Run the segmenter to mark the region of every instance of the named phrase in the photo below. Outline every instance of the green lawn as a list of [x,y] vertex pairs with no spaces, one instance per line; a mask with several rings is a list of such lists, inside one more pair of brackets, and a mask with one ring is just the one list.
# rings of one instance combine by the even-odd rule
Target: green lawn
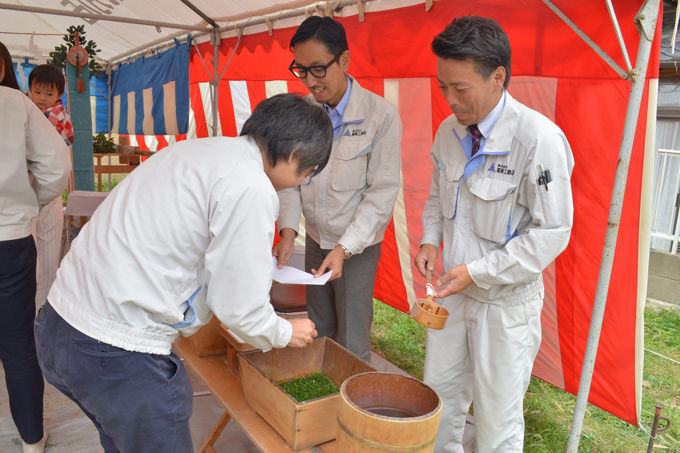
[[[641,429],[631,425],[590,404],[587,408],[582,437],[579,448],[579,452],[635,452],[646,451],[656,402],[664,406],[662,415],[671,419],[670,430],[658,435],[653,451],[675,452],[680,453],[680,365],[650,353],[645,353]],[[532,378],[525,400],[525,452],[548,452],[565,451],[576,397],[537,379]],[[414,376],[422,379],[424,356],[425,329],[405,314],[375,300],[374,307],[374,321],[372,335],[372,349]],[[680,362],[680,314],[670,311],[655,312],[648,309],[645,313],[645,348]]]

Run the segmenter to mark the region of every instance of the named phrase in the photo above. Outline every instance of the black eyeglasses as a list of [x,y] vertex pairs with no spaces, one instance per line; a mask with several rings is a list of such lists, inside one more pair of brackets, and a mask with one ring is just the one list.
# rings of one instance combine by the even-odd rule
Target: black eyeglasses
[[308,67],[303,66],[295,64],[295,60],[292,61],[289,67],[289,69],[294,76],[298,78],[303,79],[307,77],[308,73],[310,73],[316,78],[324,78],[327,72],[327,68],[339,60],[341,54],[334,57],[328,64],[324,65],[316,65]]

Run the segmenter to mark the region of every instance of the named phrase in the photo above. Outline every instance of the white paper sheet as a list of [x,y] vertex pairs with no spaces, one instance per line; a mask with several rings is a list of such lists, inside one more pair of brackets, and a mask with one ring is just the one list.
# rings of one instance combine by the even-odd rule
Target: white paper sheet
[[319,285],[323,285],[327,282],[331,275],[332,271],[329,271],[321,276],[316,278],[311,274],[290,266],[284,266],[280,269],[277,268],[277,261],[276,257],[272,257],[273,263],[273,279],[279,283],[290,284]]

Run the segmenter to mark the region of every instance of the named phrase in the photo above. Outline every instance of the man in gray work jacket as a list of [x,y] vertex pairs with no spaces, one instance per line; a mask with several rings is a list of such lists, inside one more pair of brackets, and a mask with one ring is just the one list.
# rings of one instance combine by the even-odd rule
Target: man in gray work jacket
[[286,263],[291,255],[301,213],[305,215],[306,229],[305,264],[307,270],[319,275],[330,269],[332,282],[325,286],[307,286],[307,308],[320,336],[336,337],[341,344],[365,360],[370,358],[370,333],[373,311],[373,291],[384,232],[390,220],[400,184],[401,122],[397,110],[382,98],[361,87],[358,82],[347,74],[350,56],[345,31],[341,24],[329,17],[313,16],[305,19],[289,43],[295,57],[289,69],[310,91],[310,97],[323,106],[334,126],[333,147],[328,165],[321,173],[299,187],[280,192],[281,207],[277,223],[283,239],[273,251],[280,266]]
[[476,452],[522,452],[524,431],[523,400],[541,339],[540,317],[544,292],[541,272],[567,247],[572,226],[573,208],[570,183],[573,160],[569,145],[562,131],[548,119],[513,99],[506,91],[510,76],[511,51],[507,35],[494,20],[468,16],[456,19],[431,42],[437,60],[437,75],[441,91],[454,113],[440,124],[431,152],[434,168],[430,193],[423,212],[423,238],[415,262],[419,271],[432,270],[441,244],[444,273],[437,282],[436,297],[451,312],[444,329],[428,331],[424,378],[442,397],[444,404],[435,451],[462,452],[462,436],[469,405],[474,402]]

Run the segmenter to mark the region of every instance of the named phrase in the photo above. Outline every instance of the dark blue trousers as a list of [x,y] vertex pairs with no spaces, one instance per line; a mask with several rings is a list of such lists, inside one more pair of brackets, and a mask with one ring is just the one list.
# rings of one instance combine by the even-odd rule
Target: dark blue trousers
[[67,323],[48,302],[40,312],[35,324],[35,329],[38,357],[47,381],[75,402],[94,423],[99,432],[101,445],[107,453],[118,452],[132,453],[145,452],[184,453],[193,451],[189,425],[192,409],[192,389],[184,366],[176,355],[160,355],[132,352],[101,342],[82,333]]
[[32,236],[16,240],[0,241],[0,314],[0,358],[4,368],[11,414],[21,437],[26,443],[37,443],[43,436],[43,400],[44,382],[38,363],[33,333],[33,322],[35,315],[36,271],[36,249]]

